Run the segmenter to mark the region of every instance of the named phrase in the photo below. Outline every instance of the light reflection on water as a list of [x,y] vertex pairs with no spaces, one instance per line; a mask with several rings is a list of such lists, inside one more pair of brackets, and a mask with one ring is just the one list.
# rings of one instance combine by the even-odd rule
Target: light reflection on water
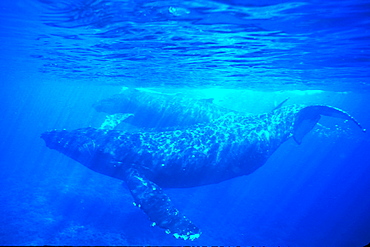
[[76,80],[87,79],[105,84],[126,85],[138,87],[194,87],[255,88],[272,90],[295,89],[318,89],[336,91],[351,91],[368,89],[369,46],[367,44],[369,38],[365,31],[369,21],[366,17],[369,9],[355,1],[338,1],[328,3],[298,2],[274,3],[257,6],[251,3],[228,4],[220,1],[157,1],[153,2],[135,1],[73,1],[67,2],[26,0],[19,9],[30,7],[27,15],[10,16],[3,14],[5,19],[23,18],[23,22],[16,27],[14,32],[21,33],[26,30],[26,35],[20,41],[30,58],[40,64],[39,72]]

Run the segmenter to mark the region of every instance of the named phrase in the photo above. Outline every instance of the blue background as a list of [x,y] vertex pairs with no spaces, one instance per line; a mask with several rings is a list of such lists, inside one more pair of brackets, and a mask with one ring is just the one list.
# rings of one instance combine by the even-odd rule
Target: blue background
[[52,129],[73,129],[90,126],[98,128],[106,116],[93,110],[92,104],[120,91],[122,87],[150,88],[162,92],[181,92],[193,98],[214,98],[215,103],[235,110],[257,114],[270,111],[283,100],[290,97],[286,104],[324,104],[338,107],[350,113],[366,128],[370,127],[369,92],[369,41],[370,3],[365,1],[307,1],[301,2],[261,1],[257,4],[251,1],[54,1],[19,0],[1,2],[0,27],[1,48],[0,67],[0,113],[0,189],[0,245],[186,245],[345,246],[363,246],[370,242],[370,155],[370,138],[351,123],[324,117],[316,128],[307,135],[300,146],[290,139],[278,149],[265,165],[252,174],[217,184],[187,189],[171,189],[165,190],[176,206],[203,231],[202,237],[192,242],[177,240],[159,228],[153,227],[145,214],[132,205],[132,197],[121,181],[95,173],[61,154],[47,148],[39,137],[42,132]]

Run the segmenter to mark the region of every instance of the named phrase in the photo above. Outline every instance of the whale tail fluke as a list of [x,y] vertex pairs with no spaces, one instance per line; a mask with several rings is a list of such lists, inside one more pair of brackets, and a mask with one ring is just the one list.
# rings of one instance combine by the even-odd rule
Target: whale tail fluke
[[334,107],[321,105],[316,105],[312,106],[308,106],[300,110],[297,115],[296,119],[294,123],[293,137],[295,141],[299,144],[301,144],[304,136],[314,127],[319,120],[320,120],[321,116],[328,116],[348,120],[354,122],[364,133],[366,130],[360,124],[357,120],[347,113],[340,109]]

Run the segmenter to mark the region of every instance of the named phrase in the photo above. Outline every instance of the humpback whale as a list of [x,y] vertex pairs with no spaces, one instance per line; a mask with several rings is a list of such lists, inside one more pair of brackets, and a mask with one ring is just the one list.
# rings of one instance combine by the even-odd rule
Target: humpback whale
[[149,131],[127,132],[112,130],[95,129],[90,127],[70,131],[64,130],[55,130],[43,133],[41,137],[49,148],[54,149],[68,156],[96,172],[125,181],[134,199],[134,203],[146,213],[153,224],[165,229],[167,233],[172,233],[176,238],[193,240],[201,236],[201,230],[182,214],[178,210],[167,195],[163,192],[163,188],[184,188],[216,183],[240,176],[250,174],[263,165],[279,146],[292,137],[297,143],[301,143],[304,136],[312,129],[322,116],[329,116],[349,120],[365,131],[357,121],[347,113],[337,108],[321,105],[304,106],[298,105],[279,108],[269,113],[251,116],[246,116],[230,112],[211,122],[193,125],[187,128],[164,131]]
[[175,126],[187,126],[204,122],[209,122],[222,116],[230,112],[237,112],[220,106],[213,103],[213,99],[194,99],[185,97],[179,94],[173,95],[149,92],[135,89],[125,89],[122,93],[113,95],[109,98],[98,101],[93,106],[96,111],[108,113],[115,118],[116,114],[125,114],[132,113],[133,115],[123,120],[126,123],[128,123],[140,128],[163,128]]

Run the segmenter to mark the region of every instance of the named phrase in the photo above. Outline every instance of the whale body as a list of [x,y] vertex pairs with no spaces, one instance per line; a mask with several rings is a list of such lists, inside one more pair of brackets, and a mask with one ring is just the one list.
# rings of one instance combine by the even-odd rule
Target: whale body
[[96,111],[100,112],[104,112],[114,116],[117,114],[127,114],[131,112],[132,116],[124,120],[124,122],[140,128],[157,128],[157,129],[175,126],[187,126],[196,124],[209,122],[231,112],[237,112],[217,105],[213,103],[213,99],[194,99],[186,97],[180,94],[172,95],[150,92],[134,89],[125,89],[122,93],[113,95],[109,98],[98,101],[93,106]]
[[246,116],[231,112],[211,122],[198,124],[186,128],[164,131],[148,131],[128,132],[88,128],[84,128],[71,131],[64,130],[60,131],[55,130],[43,133],[42,137],[49,148],[54,149],[70,157],[94,171],[125,181],[137,205],[144,211],[155,224],[172,234],[177,238],[194,240],[200,236],[201,232],[195,225],[177,210],[167,195],[163,192],[162,188],[184,188],[216,183],[251,173],[263,165],[279,146],[291,137],[299,144],[303,138],[315,125],[323,115],[349,120],[362,129],[361,125],[352,117],[344,111],[333,107],[320,105],[306,106],[294,105],[277,109],[270,113],[251,116]]

